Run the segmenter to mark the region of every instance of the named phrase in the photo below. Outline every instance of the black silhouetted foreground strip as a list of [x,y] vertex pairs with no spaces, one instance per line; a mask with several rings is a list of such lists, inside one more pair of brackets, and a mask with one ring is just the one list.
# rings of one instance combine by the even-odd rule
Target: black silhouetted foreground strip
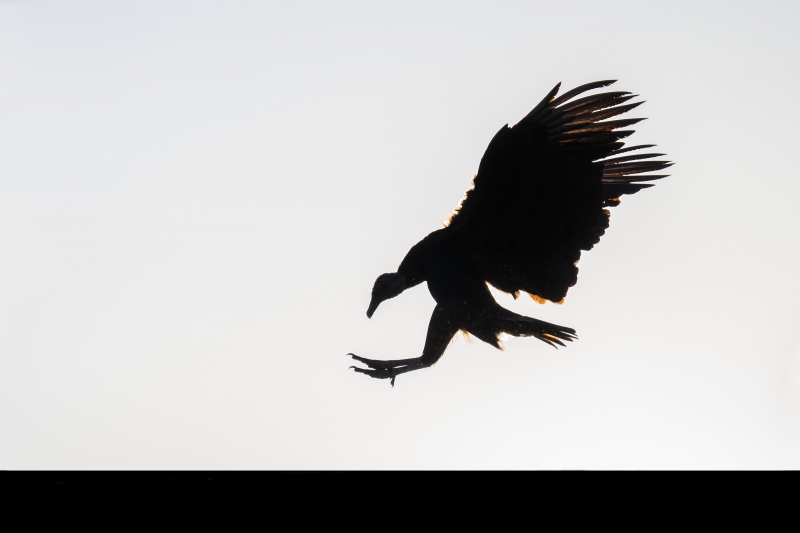
[[[431,510],[451,521],[463,518],[471,520],[476,512],[489,512],[496,521],[515,509],[529,517],[532,497],[546,504],[539,512],[574,522],[595,506],[597,510],[586,518],[594,523],[605,517],[619,521],[625,518],[641,523],[640,511],[649,505],[668,506],[661,520],[674,515],[685,521],[685,513],[673,513],[676,496],[672,479],[676,484],[683,471],[543,470],[365,470],[310,471],[0,471],[0,487],[9,502],[15,496],[28,503],[33,492],[101,496],[117,501],[117,505],[131,505],[143,516],[149,516],[153,496],[231,492],[248,494],[257,500],[254,510],[268,513],[262,516],[263,523],[274,523],[276,512],[303,507],[307,515],[300,514],[294,518],[304,522],[315,517],[321,506],[336,505],[344,521],[349,519],[348,508],[355,500],[361,514],[385,513],[386,499],[401,499],[422,482],[437,493],[437,505],[454,504]],[[715,509],[714,520],[738,498],[745,499],[763,522],[765,514],[753,503],[766,496],[769,504],[790,511],[794,502],[791,491],[780,490],[783,485],[774,483],[755,492],[750,478],[740,480],[724,472],[714,472],[719,481],[698,477],[680,490],[680,503],[687,512],[695,506],[703,510]],[[96,499],[88,503],[84,501],[74,508],[83,520],[105,519],[106,502]],[[217,512],[231,513],[224,507],[206,506],[204,501],[192,500],[190,512],[183,518],[204,520]],[[468,515],[449,512],[465,502],[475,505]],[[609,491],[609,475],[626,476],[628,480],[617,484]],[[19,510],[29,517],[28,506],[6,506],[7,513]],[[709,493],[727,496],[715,507],[716,499],[709,501]],[[398,513],[398,517],[418,520],[418,514]],[[130,520],[132,515],[113,515],[110,520]],[[636,513],[627,513],[627,505],[639,504]],[[321,520],[333,520],[340,515],[321,514]],[[164,503],[172,508],[179,500],[163,499]],[[55,518],[63,522],[64,515],[56,512]],[[620,509],[620,498],[625,500],[626,509]],[[658,477],[648,483],[649,473]],[[244,498],[244,509],[251,502]],[[580,509],[575,509],[576,501],[580,501]],[[184,506],[176,508],[183,514]]]
[[646,173],[670,167],[670,161],[644,161],[664,154],[632,152],[655,145],[624,146],[621,140],[634,132],[626,128],[642,118],[607,120],[635,108],[643,102],[624,104],[636,96],[626,92],[606,92],[575,99],[579,94],[615,83],[609,80],[585,84],[556,98],[560,83],[514,127],[503,126],[489,144],[470,189],[444,228],[433,232],[411,248],[396,272],[378,276],[366,316],[371,317],[381,302],[425,281],[436,302],[421,357],[396,360],[376,360],[348,354],[369,368],[352,367],[356,371],[375,378],[395,380],[396,375],[433,365],[442,355],[453,336],[462,330],[500,349],[501,335],[532,336],[555,347],[576,338],[575,330],[517,314],[498,305],[486,284],[517,297],[525,291],[537,302],[562,302],[569,288],[577,283],[577,264],[582,250],[591,250],[609,226],[609,208],[620,203],[619,197],[653,186],[647,182],[667,176]]

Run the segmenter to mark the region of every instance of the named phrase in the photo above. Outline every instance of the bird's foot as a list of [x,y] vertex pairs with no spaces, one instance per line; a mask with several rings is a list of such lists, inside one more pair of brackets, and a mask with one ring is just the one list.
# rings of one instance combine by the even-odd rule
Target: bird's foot
[[347,355],[371,368],[366,369],[354,366],[349,367],[355,371],[377,379],[390,379],[391,386],[394,386],[396,375],[427,366],[421,363],[421,358],[415,358],[399,360],[378,360],[361,357],[351,353]]

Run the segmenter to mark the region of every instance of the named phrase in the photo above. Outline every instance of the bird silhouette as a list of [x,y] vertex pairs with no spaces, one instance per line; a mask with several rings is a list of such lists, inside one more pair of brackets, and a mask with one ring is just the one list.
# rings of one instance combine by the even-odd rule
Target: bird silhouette
[[561,84],[557,84],[536,107],[513,127],[503,126],[490,141],[469,190],[442,229],[434,231],[411,248],[395,273],[382,274],[376,279],[366,316],[372,317],[380,303],[426,281],[435,303],[421,357],[391,360],[378,360],[347,354],[368,368],[351,367],[357,372],[379,379],[390,379],[393,387],[397,375],[433,365],[441,356],[459,329],[502,350],[501,335],[532,336],[555,347],[578,338],[574,329],[523,316],[498,305],[486,284],[517,298],[523,291],[538,303],[563,301],[569,288],[576,284],[581,251],[592,249],[609,226],[609,207],[618,206],[622,195],[635,193],[667,175],[646,174],[673,165],[667,161],[644,161],[665,154],[629,152],[650,148],[655,145],[624,146],[621,140],[634,132],[627,128],[643,118],[607,120],[632,110],[643,102],[624,104],[638,95],[620,91],[596,93],[576,99],[580,94],[613,84],[617,80],[606,80],[585,84],[556,97]]

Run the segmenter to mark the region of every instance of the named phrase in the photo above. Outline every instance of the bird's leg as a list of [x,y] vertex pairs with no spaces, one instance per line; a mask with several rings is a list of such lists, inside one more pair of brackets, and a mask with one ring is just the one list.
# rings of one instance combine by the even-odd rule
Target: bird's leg
[[393,387],[396,376],[411,371],[432,366],[440,358],[452,338],[459,329],[451,319],[451,314],[444,308],[437,305],[431,317],[422,356],[415,358],[388,360],[378,360],[361,357],[351,353],[347,355],[371,368],[366,369],[352,366],[355,371],[378,379],[390,379]]

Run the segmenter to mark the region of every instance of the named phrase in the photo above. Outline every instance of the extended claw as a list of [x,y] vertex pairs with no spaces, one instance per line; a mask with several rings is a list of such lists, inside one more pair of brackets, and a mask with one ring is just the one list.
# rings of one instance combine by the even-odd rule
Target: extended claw
[[387,361],[375,360],[362,357],[356,355],[352,353],[348,353],[347,355],[350,356],[357,361],[361,362],[374,369],[385,369],[391,366],[391,361]]

